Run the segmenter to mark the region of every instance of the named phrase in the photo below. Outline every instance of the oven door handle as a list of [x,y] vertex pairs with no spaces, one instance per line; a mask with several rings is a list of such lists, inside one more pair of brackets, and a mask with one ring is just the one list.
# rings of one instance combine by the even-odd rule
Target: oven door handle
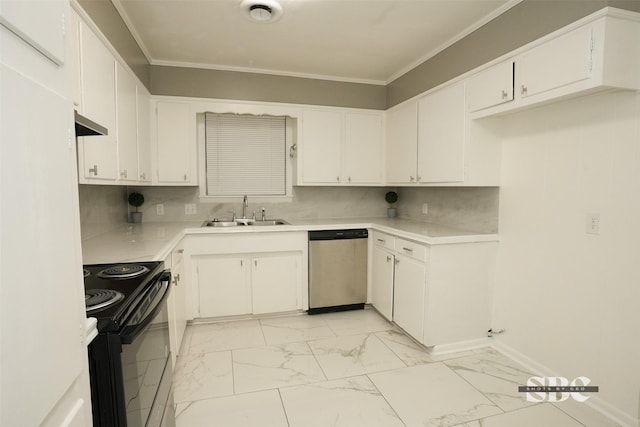
[[138,322],[126,325],[119,334],[123,344],[131,344],[150,324],[156,316],[163,308],[169,295],[171,288],[170,284],[171,280],[171,272],[168,270],[163,272],[157,280],[159,282],[163,284],[164,292],[160,298],[156,295],[154,298],[155,303],[146,310],[144,318]]

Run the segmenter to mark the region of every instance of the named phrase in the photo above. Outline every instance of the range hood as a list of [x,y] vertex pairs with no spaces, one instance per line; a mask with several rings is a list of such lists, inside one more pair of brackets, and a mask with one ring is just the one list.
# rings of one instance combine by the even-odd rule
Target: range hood
[[83,116],[76,111],[75,112],[75,129],[76,137],[82,136],[103,135],[108,135],[108,129],[102,126]]

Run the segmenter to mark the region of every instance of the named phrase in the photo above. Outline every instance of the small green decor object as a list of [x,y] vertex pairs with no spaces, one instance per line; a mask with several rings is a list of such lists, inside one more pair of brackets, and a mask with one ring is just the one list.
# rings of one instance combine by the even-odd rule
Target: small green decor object
[[385,194],[385,198],[386,202],[392,205],[397,202],[398,198],[398,197],[397,193],[393,191],[390,191]]
[[388,209],[387,210],[387,214],[388,218],[393,218],[397,217],[397,208],[392,205],[397,202],[398,198],[398,194],[394,191],[390,191],[385,194],[385,201],[390,205]]
[[142,223],[142,212],[140,212],[138,208],[143,205],[144,201],[144,196],[140,193],[134,192],[128,195],[128,203],[135,208],[135,211],[130,214],[132,223]]

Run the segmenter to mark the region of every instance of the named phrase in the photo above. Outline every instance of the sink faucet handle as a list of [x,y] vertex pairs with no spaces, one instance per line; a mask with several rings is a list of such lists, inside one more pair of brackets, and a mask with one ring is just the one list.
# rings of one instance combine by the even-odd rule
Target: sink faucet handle
[[236,216],[235,211],[228,211],[232,213],[232,221],[236,221]]
[[266,220],[266,210],[263,206],[261,209],[261,220],[264,221]]
[[253,211],[252,219],[255,221],[256,219],[256,211]]

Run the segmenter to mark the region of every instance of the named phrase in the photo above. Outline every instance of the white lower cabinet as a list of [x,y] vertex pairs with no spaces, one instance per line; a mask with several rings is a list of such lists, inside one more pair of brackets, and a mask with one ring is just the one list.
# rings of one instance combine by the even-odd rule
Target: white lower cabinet
[[184,243],[180,242],[174,249],[171,254],[165,261],[165,268],[170,267],[172,276],[171,283],[171,290],[168,302],[168,315],[172,361],[174,369],[176,365],[176,359],[180,352],[182,342],[186,328],[187,321],[188,305],[184,261]]
[[393,319],[395,323],[420,342],[423,335],[423,327],[427,270],[426,260],[427,248],[423,245],[419,245],[396,237],[395,271],[394,284],[394,306]]
[[287,232],[283,233],[247,233],[231,235],[213,235],[191,236],[187,244],[192,272],[191,274],[194,292],[195,317],[201,318],[285,312],[306,309],[308,305],[306,296],[308,243],[306,232]]
[[428,245],[387,234],[374,231],[371,256],[372,274],[371,303],[382,315],[395,323],[416,340],[431,348],[434,353],[461,350],[482,345],[486,339],[486,331],[491,327],[490,310],[491,291],[495,269],[497,242],[484,242]]
[[390,321],[393,319],[394,266],[395,256],[393,252],[378,244],[374,244],[372,252],[372,288],[371,303],[377,311]]
[[196,275],[196,282],[199,292],[199,317],[214,317],[235,315],[250,314],[252,309],[251,304],[251,285],[247,265],[250,261],[245,258],[237,256],[204,255],[195,257]]

